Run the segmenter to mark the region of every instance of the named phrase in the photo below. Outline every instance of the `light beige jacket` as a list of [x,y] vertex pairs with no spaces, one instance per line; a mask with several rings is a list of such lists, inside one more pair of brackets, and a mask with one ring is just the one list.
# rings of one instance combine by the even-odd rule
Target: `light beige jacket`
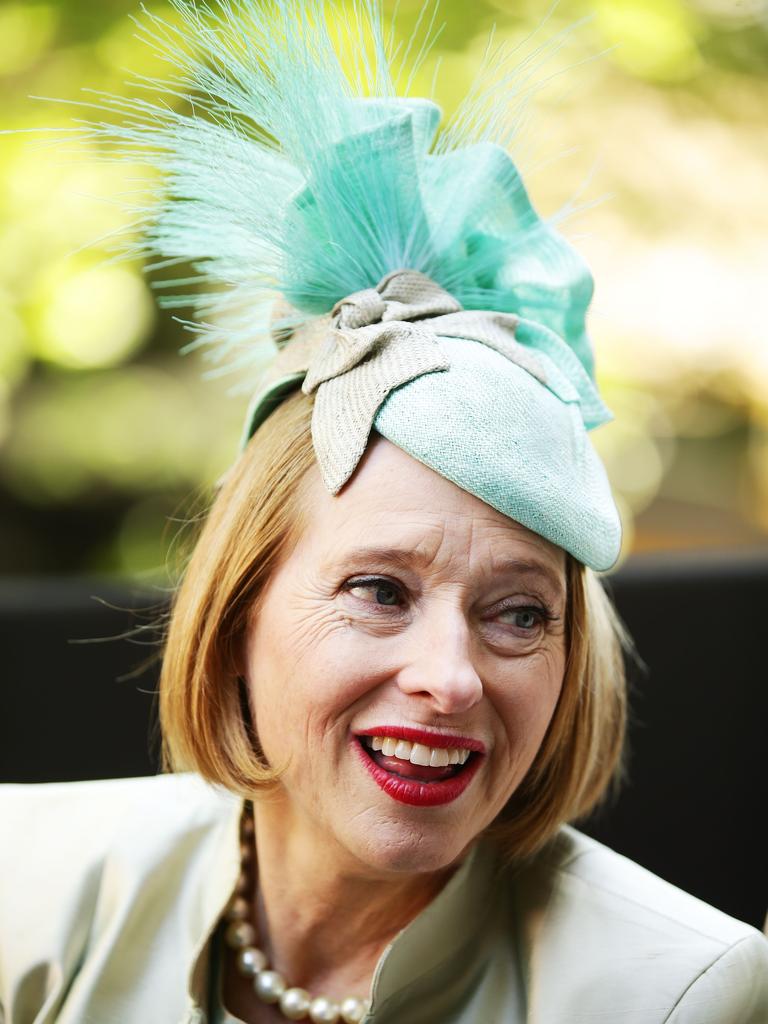
[[[755,930],[716,911],[568,827],[547,851],[522,870],[498,874],[491,848],[479,843],[437,898],[384,950],[373,979],[371,1024],[768,1024],[768,941]],[[237,877],[240,802],[189,775],[140,779],[0,788],[0,1021],[10,1024],[202,1024],[207,1020],[209,939]]]

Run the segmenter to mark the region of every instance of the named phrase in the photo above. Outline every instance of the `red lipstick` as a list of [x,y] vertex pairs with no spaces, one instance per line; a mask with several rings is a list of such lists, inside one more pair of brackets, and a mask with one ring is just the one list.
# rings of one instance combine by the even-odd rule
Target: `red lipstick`
[[485,754],[485,746],[481,741],[468,737],[451,734],[428,731],[420,728],[382,725],[369,728],[356,732],[355,736],[376,736],[389,737],[423,744],[427,746],[436,747],[464,748],[477,753]]
[[[351,742],[363,766],[376,783],[388,796],[401,803],[416,806],[437,806],[449,803],[458,798],[468,787],[479,767],[485,749],[482,742],[465,737],[452,736],[406,727],[377,727],[358,734]],[[427,782],[403,777],[380,766],[362,742],[362,736],[384,736],[416,742],[429,746],[466,748],[473,752],[468,761],[460,769],[456,775],[444,779]]]

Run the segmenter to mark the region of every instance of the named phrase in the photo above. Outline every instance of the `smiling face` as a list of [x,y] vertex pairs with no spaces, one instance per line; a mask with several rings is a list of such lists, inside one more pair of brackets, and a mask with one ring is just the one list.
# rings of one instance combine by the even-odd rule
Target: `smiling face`
[[563,551],[438,475],[377,435],[349,484],[336,496],[329,495],[314,468],[306,480],[307,524],[295,547],[271,576],[246,633],[243,665],[254,721],[265,756],[274,768],[285,768],[278,797],[284,822],[306,831],[308,838],[375,871],[434,871],[453,863],[501,810],[534,761],[557,703],[565,671],[566,565]]

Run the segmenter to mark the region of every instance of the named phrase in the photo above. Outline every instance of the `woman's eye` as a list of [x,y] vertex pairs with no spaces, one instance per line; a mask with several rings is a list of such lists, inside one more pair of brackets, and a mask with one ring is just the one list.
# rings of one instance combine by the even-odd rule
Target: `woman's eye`
[[547,614],[541,609],[530,607],[504,609],[499,616],[500,621],[526,631],[532,631],[539,628]]
[[402,595],[399,587],[388,580],[375,578],[366,580],[353,580],[345,584],[345,589],[359,599],[374,604],[388,606],[400,606],[402,602]]

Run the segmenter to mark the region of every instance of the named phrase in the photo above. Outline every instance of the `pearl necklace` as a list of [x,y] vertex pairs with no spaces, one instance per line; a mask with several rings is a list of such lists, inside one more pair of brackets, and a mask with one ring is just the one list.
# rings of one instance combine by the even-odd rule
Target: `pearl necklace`
[[252,813],[244,814],[241,832],[241,871],[234,895],[224,915],[227,926],[225,932],[225,943],[235,951],[238,971],[252,980],[255,992],[263,1002],[276,1005],[288,1020],[310,1019],[315,1024],[359,1024],[370,1010],[370,1002],[349,996],[338,1003],[324,996],[313,997],[303,988],[289,986],[280,973],[269,969],[266,954],[256,946],[256,932],[249,920],[251,908],[244,894],[251,890],[251,875],[247,867],[253,856],[253,843],[254,827]]

